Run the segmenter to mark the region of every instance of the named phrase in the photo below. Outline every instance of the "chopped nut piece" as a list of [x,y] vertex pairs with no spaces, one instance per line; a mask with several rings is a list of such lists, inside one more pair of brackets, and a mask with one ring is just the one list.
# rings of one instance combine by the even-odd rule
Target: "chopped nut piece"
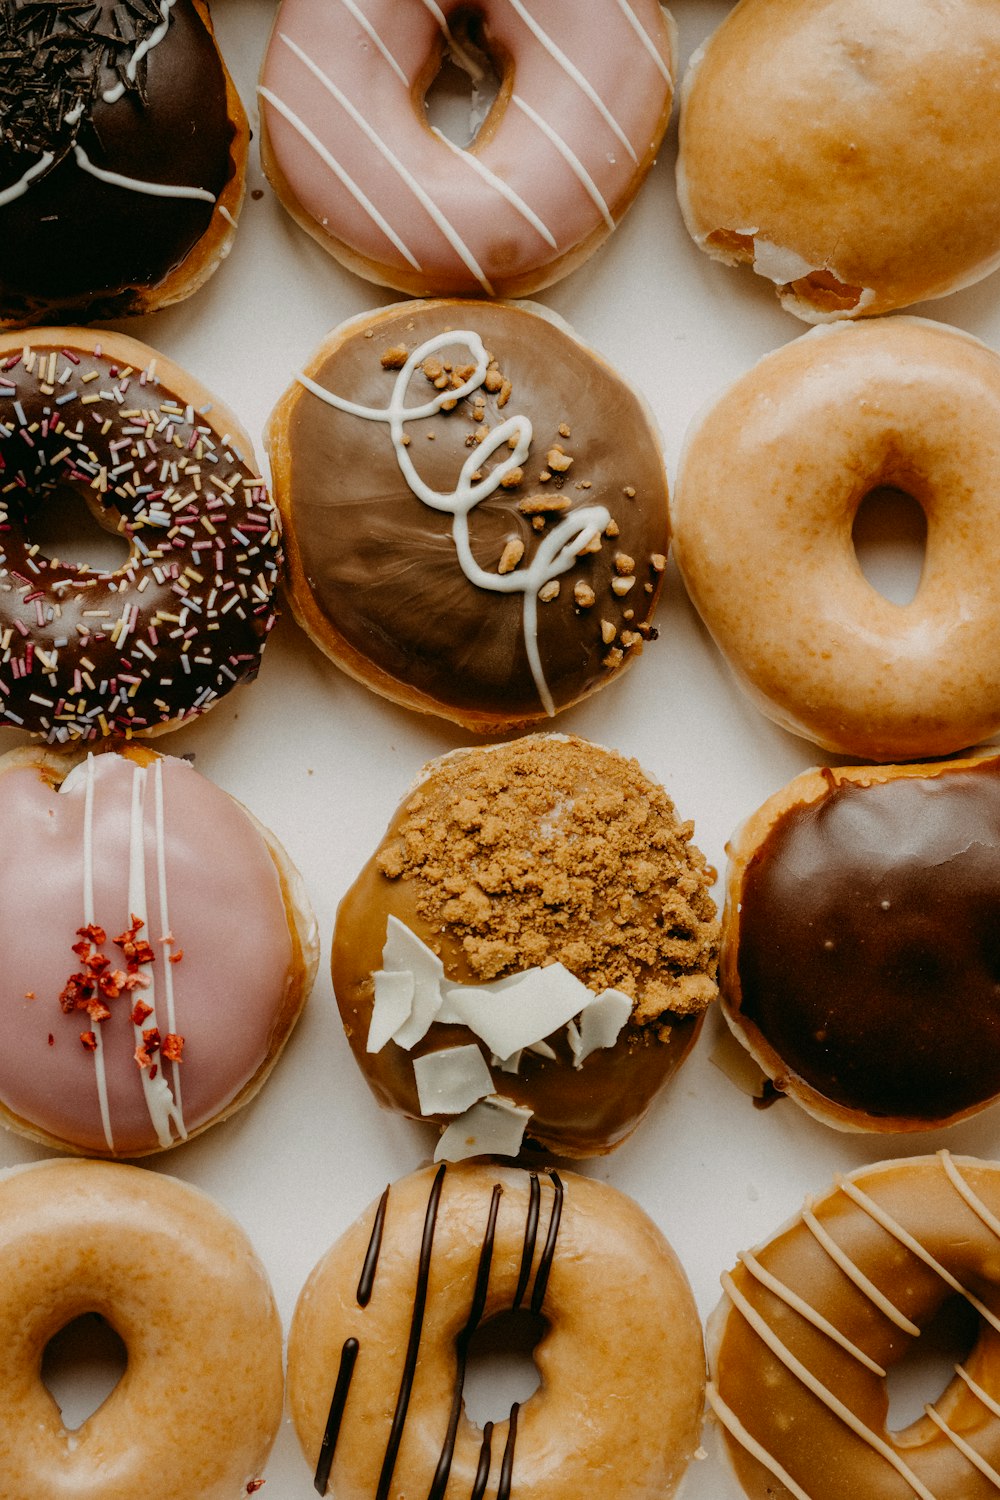
[[621,551],[615,555],[614,562],[615,569],[618,574],[623,576],[632,574],[635,570],[635,559]]
[[614,646],[603,659],[602,665],[608,668],[618,666],[624,659],[624,653],[620,647]]
[[572,466],[573,458],[565,453],[559,445],[554,445],[549,450],[546,456],[546,464],[549,469],[558,473],[565,473]]
[[587,545],[577,550],[577,556],[583,556],[600,552],[602,548],[602,542],[600,534],[595,534]]
[[538,596],[539,600],[546,603],[552,601],[557,598],[560,592],[560,583],[558,579],[549,580],[539,591]]
[[621,644],[627,649],[634,648],[642,643],[642,637],[636,630],[622,630],[620,637]]
[[487,370],[484,380],[484,386],[487,391],[494,394],[498,392],[501,388],[503,383],[503,379],[498,369],[491,368]]
[[582,580],[578,580],[574,586],[574,597],[577,605],[583,608],[590,608],[596,603],[596,595],[592,587]]
[[634,486],[629,485],[624,487],[623,492],[626,497],[631,498],[635,498],[637,492]]
[[546,495],[536,494],[520,498],[518,502],[518,511],[529,516],[551,512],[564,512],[568,510],[570,503],[567,497],[557,494]]
[[551,480],[552,476],[550,472],[546,470],[542,470],[539,474],[539,482],[546,483]]
[[546,519],[544,515],[539,514],[531,517],[531,524],[533,529],[539,532],[545,529]]
[[567,423],[561,423],[558,429],[559,435],[565,438],[569,438],[571,435],[571,429]]
[[522,559],[525,550],[523,541],[519,538],[512,538],[506,543],[498,565],[498,573],[506,574],[514,570]]
[[380,363],[385,370],[395,369],[401,369],[405,364],[408,358],[408,352],[405,346],[399,345],[386,350],[381,356]]
[[614,593],[620,597],[624,597],[631,589],[634,585],[636,581],[634,576],[625,577],[617,576],[611,580],[611,587]]
[[619,534],[619,527],[617,522],[612,517],[605,529],[605,535],[611,538],[617,537]]
[[665,569],[667,561],[666,556],[661,553],[653,553],[650,558],[650,564],[654,571],[661,574]]
[[423,362],[421,367],[426,378],[432,382],[436,382],[444,373],[443,367],[440,361],[435,358],[428,356]]
[[497,401],[498,408],[503,408],[509,399],[512,389],[511,382],[505,377],[502,379],[500,391]]
[[601,619],[601,632],[603,641],[606,645],[610,645],[615,639],[617,632],[615,625],[606,619]]
[[524,477],[523,471],[520,467],[516,467],[509,471],[500,482],[500,487],[504,489],[511,489],[520,484]]

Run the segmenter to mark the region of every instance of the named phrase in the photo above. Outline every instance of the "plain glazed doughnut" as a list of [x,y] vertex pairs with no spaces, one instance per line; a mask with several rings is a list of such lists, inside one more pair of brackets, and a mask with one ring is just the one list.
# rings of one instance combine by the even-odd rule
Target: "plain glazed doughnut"
[[284,1046],[309,993],[318,960],[315,924],[297,873],[279,843],[233,799],[196,772],[189,763],[131,745],[123,752],[73,756],[26,747],[0,758],[0,940],[4,955],[0,1001],[0,1120],[46,1145],[104,1156],[138,1156],[172,1146],[230,1115],[256,1094]]
[[217,48],[207,4],[200,0],[100,0],[85,25],[74,8],[19,0],[0,16],[0,326],[118,317],[148,312],[187,296],[203,283],[229,250],[242,200],[249,134],[244,110]]
[[[688,1283],[666,1239],[635,1203],[609,1186],[571,1173],[544,1175],[486,1163],[423,1169],[392,1185],[317,1265],[298,1300],[288,1340],[288,1397],[293,1419],[319,1492],[345,1500],[378,1500],[404,1495],[576,1500],[592,1491],[598,1474],[601,1495],[670,1500],[698,1444],[705,1375],[701,1329]],[[475,1427],[461,1406],[468,1349],[479,1326],[514,1309],[542,1320],[543,1331],[534,1353],[542,1386],[505,1421]]]
[[687,227],[701,250],[729,264],[750,263],[758,274],[774,283],[784,308],[809,322],[882,313],[946,294],[990,274],[1000,261],[1000,139],[994,125],[1000,105],[1000,14],[992,0],[908,0],[904,10],[896,0],[741,0],[691,61],[682,89],[677,191]]
[[[761,710],[784,728],[843,754],[886,762],[944,755],[977,744],[1000,729],[1000,536],[996,480],[1000,467],[1000,357],[968,334],[923,320],[900,317],[813,330],[763,359],[693,425],[686,441],[672,503],[675,556],[693,602],[741,685]],[[912,601],[902,606],[883,597],[864,577],[852,542],[852,525],[863,499],[882,486],[903,491],[921,506],[927,518],[926,552],[919,586]]]
[[659,437],[641,398],[564,325],[524,305],[441,301],[401,304],[356,318],[328,336],[271,414],[267,435],[275,497],[285,521],[290,607],[315,643],[348,673],[399,704],[449,718],[478,733],[498,732],[545,719],[609,682],[649,640],[668,547],[667,486]]
[[723,1010],[730,1027],[775,1085],[815,1117],[842,1130],[921,1131],[958,1122],[1000,1098],[1000,1039],[997,1032],[996,912],[1000,906],[1000,758],[991,756],[924,765],[829,768],[805,772],[772,797],[740,829],[730,844],[719,980]]
[[[118,333],[63,328],[0,335],[0,724],[25,729],[55,742],[157,734],[208,709],[237,684],[254,679],[275,614],[274,600],[281,557],[280,522],[255,464],[251,443],[232,414],[186,372],[145,345]],[[32,536],[42,506],[65,505],[72,495],[88,506],[97,523],[129,544],[124,564],[108,570],[49,557]]]
[[[526,296],[573,270],[608,237],[632,201],[655,158],[670,116],[675,72],[674,27],[657,0],[590,0],[585,11],[556,0],[441,0],[440,5],[411,0],[282,0],[260,77],[262,161],[274,188],[295,219],[350,270],[411,295]],[[423,101],[446,58],[467,73],[476,89],[493,64],[501,75],[499,93],[467,150],[429,124]]]
[[379,1103],[444,1129],[437,1151],[450,1159],[473,1152],[514,1155],[528,1142],[574,1158],[608,1152],[628,1136],[689,1053],[716,992],[717,921],[710,890],[714,878],[667,795],[632,760],[578,739],[538,735],[505,745],[453,752],[428,765],[392,819],[385,837],[339,905],[331,955],[334,989],[354,1056]]
[[[724,1298],[709,1324],[710,1400],[739,1482],[750,1500],[840,1500],[847,1494],[877,1500],[993,1500],[1000,1485],[1000,1364],[998,1360],[1000,1235],[1000,1165],[943,1153],[860,1168],[804,1207],[802,1214],[723,1276]],[[886,1374],[912,1351],[914,1341],[948,1299],[964,1301],[978,1316],[978,1334],[947,1387],[914,1423],[900,1431],[889,1429]]]
[[[257,1489],[282,1416],[282,1330],[266,1274],[242,1230],[203,1193],[175,1179],[124,1164],[62,1159],[11,1169],[0,1180],[0,1490],[6,1500],[243,1500]],[[40,1374],[45,1346],[75,1319],[95,1313],[105,1320],[126,1345],[127,1369],[116,1387],[80,1427],[70,1432]]]

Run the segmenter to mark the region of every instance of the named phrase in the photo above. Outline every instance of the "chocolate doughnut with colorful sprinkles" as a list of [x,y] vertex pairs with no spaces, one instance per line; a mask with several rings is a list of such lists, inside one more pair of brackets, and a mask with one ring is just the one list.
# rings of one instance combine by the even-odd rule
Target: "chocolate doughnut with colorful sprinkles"
[[[61,328],[0,336],[0,722],[60,743],[159,733],[208,709],[235,685],[253,678],[275,616],[274,598],[281,564],[280,522],[237,419],[186,372],[150,348],[122,335]],[[128,557],[115,569],[49,556],[32,534],[43,508],[67,503],[74,496],[84,501],[99,524],[128,543]]]

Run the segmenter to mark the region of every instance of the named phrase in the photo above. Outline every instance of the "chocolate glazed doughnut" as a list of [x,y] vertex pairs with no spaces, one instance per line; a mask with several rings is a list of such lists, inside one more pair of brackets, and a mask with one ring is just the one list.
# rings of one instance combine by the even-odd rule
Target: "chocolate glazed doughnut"
[[56,5],[39,0],[15,0],[0,11],[0,325],[17,326],[64,317],[107,318],[148,311],[188,295],[208,276],[228,249],[242,197],[249,135],[244,111],[214,41],[207,5],[200,0],[97,0],[90,6]]

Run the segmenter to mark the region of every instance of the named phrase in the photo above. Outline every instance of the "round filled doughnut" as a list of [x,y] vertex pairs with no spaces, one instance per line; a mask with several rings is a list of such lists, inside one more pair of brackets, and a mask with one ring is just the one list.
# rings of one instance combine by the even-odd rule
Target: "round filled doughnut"
[[[110,331],[57,328],[0,335],[0,724],[28,731],[55,743],[161,733],[212,707],[237,684],[254,679],[275,614],[274,600],[281,558],[280,522],[254,460],[252,446],[235,417],[189,374],[142,343]],[[120,537],[128,554],[117,568],[62,560],[36,539],[37,528],[51,526],[72,500],[89,508],[95,524]]]
[[731,1028],[777,1089],[821,1121],[844,1130],[913,1131],[953,1124],[1000,1099],[1000,1024],[994,931],[1000,892],[1000,759],[995,754],[933,764],[813,769],[797,777],[750,817],[730,843],[720,968],[721,1007]]
[[634,761],[578,739],[537,735],[503,745],[454,752],[427,765],[338,909],[331,956],[334,989],[352,1052],[378,1102],[412,1118],[431,1120],[443,1130],[436,1152],[447,1160],[484,1152],[510,1156],[539,1146],[572,1158],[608,1153],[631,1133],[692,1048],[716,991],[717,921],[710,890],[714,876],[667,795]]
[[[686,438],[672,503],[675,557],[692,600],[741,686],[761,710],[785,729],[842,754],[885,762],[940,756],[975,745],[1000,730],[1000,541],[994,483],[1000,456],[1000,357],[966,333],[910,316],[814,329],[760,361],[693,424]],[[854,547],[851,526],[865,497],[887,487],[910,495],[927,516],[926,550],[917,593],[907,605],[887,600],[864,576]]]
[[402,303],[352,320],[328,336],[272,412],[266,435],[275,494],[285,525],[290,607],[313,641],[346,672],[400,705],[449,718],[475,732],[498,732],[543,720],[588,695],[617,675],[649,638],[668,547],[667,486],[659,437],[639,395],[562,324],[529,306],[445,301]]
[[[401,1495],[530,1496],[532,1500],[575,1500],[592,1489],[596,1474],[617,1493],[647,1500],[673,1496],[698,1446],[704,1385],[704,1358],[700,1323],[684,1273],[661,1232],[631,1200],[609,1186],[571,1173],[546,1175],[485,1162],[420,1170],[391,1185],[316,1266],[299,1299],[288,1338],[289,1407],[318,1492],[352,1500]],[[469,1349],[480,1327],[511,1311],[539,1320],[543,1328],[534,1355],[542,1386],[504,1420],[476,1427],[461,1407]]]
[[747,264],[773,284],[785,309],[808,322],[880,314],[953,292],[990,274],[1000,262],[1000,146],[993,124],[1000,101],[1000,16],[991,0],[909,0],[904,15],[894,0],[740,0],[692,59],[683,83],[677,175],[680,204],[689,233],[705,253],[728,264]]
[[45,1144],[98,1156],[138,1156],[168,1148],[226,1118],[255,1095],[277,1060],[309,993],[318,960],[315,922],[297,873],[279,843],[239,804],[183,761],[131,745],[122,752],[71,755],[28,747],[0,757],[0,840],[6,854],[0,871],[0,935],[5,957],[0,993],[0,1121]]
[[[256,1491],[282,1417],[282,1330],[267,1276],[241,1228],[200,1191],[175,1179],[121,1163],[58,1159],[12,1169],[0,1176],[0,1414],[0,1492],[9,1497],[44,1496],[50,1500],[237,1500]],[[102,1317],[124,1343],[128,1366],[116,1387],[79,1428],[68,1430],[41,1374],[45,1346],[72,1322],[89,1314]]]
[[84,25],[77,8],[18,0],[0,18],[0,327],[142,314],[186,297],[201,285],[229,250],[242,200],[249,136],[246,115],[216,45],[208,5],[201,0],[100,0]]
[[[289,212],[320,244],[353,272],[411,295],[526,296],[573,270],[607,238],[630,205],[655,158],[670,116],[675,72],[674,24],[657,0],[592,0],[585,13],[555,0],[445,0],[431,6],[412,0],[347,0],[329,6],[312,0],[282,0],[260,76],[262,159],[267,176]],[[425,99],[445,63],[468,75],[474,114],[466,149],[430,122]],[[499,74],[496,98],[486,98],[492,73]]]
[[[861,1167],[806,1204],[799,1216],[722,1276],[724,1297],[709,1323],[710,1403],[739,1483],[750,1500],[841,1500],[849,1493],[876,1500],[990,1500],[1000,1487],[1000,1367],[998,1363],[1000,1231],[1000,1165],[944,1153]],[[975,1322],[975,1336],[947,1386],[918,1419],[901,1430],[890,1429],[888,1378],[948,1301],[963,1304]]]

